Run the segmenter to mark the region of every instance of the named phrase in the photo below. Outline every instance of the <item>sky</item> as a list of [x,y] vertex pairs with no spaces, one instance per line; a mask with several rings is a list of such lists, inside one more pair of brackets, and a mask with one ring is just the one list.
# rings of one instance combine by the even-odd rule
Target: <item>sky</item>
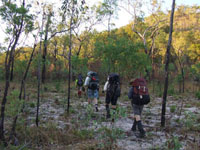
[[[112,28],[119,28],[119,27],[127,25],[132,19],[130,15],[122,9],[118,12],[118,18],[116,19],[112,19],[112,22],[116,25]],[[200,7],[200,0],[176,0],[176,6],[183,5],[199,5]],[[1,17],[0,19],[0,45],[2,45],[7,46],[4,44],[5,34],[3,32],[4,25],[3,27]],[[171,9],[172,1],[173,0],[164,0],[164,2],[162,6],[162,10],[165,11],[169,10]],[[108,29],[107,28],[107,26],[105,25],[98,25],[100,26],[96,26],[96,29],[99,31]],[[90,3],[88,4],[98,4],[96,3],[101,2],[104,0],[87,0],[85,1]],[[58,3],[58,0],[40,0],[40,2],[42,1],[46,2],[44,1],[50,2],[48,3],[54,2],[55,4]],[[146,10],[146,15],[148,15],[148,13]],[[33,0],[31,1],[35,1],[37,0]],[[144,9],[145,11],[145,8]]]

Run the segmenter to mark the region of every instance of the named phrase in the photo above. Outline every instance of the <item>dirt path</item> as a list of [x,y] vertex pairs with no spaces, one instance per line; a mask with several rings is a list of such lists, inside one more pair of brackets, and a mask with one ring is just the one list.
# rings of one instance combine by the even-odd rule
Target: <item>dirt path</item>
[[[54,93],[54,94],[51,93],[47,99],[43,101],[40,108],[41,122],[45,122],[50,120],[56,124],[57,128],[63,129],[67,126],[73,125],[73,123],[79,124],[79,128],[77,128],[78,131],[86,131],[86,134],[90,133],[94,134],[91,139],[86,138],[82,140],[82,142],[73,143],[64,148],[67,149],[86,149],[84,145],[91,144],[90,142],[93,141],[92,144],[95,145],[99,146],[99,149],[108,144],[112,145],[113,149],[128,150],[171,149],[182,149],[186,150],[190,147],[194,150],[200,150],[200,106],[198,101],[194,99],[192,101],[192,106],[187,100],[189,99],[176,99],[172,97],[168,97],[166,112],[166,128],[160,128],[161,98],[152,98],[151,103],[144,108],[143,115],[143,122],[145,129],[147,133],[145,138],[137,138],[138,131],[134,133],[130,130],[133,122],[131,118],[132,113],[132,109],[130,105],[130,101],[125,101],[122,99],[128,99],[124,97],[126,96],[120,98],[118,102],[119,107],[114,124],[111,120],[106,119],[105,115],[104,96],[100,97],[99,102],[99,112],[95,112],[93,107],[88,107],[85,97],[80,99],[76,98],[71,100],[71,116],[70,123],[62,118],[65,114],[65,108],[66,104],[59,94]],[[84,133],[81,132],[80,135]],[[109,141],[112,143],[107,143]]]

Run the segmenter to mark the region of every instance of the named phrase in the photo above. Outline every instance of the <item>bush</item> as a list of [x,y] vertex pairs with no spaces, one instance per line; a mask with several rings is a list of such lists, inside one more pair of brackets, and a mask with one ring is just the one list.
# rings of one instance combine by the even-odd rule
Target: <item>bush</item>
[[200,91],[196,92],[195,97],[196,95],[196,99],[197,97],[200,101]]
[[174,136],[176,137],[173,137],[169,140],[166,142],[167,149],[174,150],[179,150],[183,147],[182,146],[181,142],[180,142],[178,137]]
[[170,112],[173,113],[174,113],[176,109],[176,105],[172,105],[171,107],[170,105]]

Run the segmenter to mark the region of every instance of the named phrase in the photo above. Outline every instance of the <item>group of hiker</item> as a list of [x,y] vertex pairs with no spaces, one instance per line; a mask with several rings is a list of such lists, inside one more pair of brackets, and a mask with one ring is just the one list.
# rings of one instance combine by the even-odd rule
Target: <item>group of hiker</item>
[[[150,97],[148,91],[146,80],[142,78],[131,79],[130,84],[131,86],[128,93],[128,96],[131,101],[132,106],[134,115],[133,120],[133,124],[131,130],[135,132],[138,127],[139,133],[139,137],[142,137],[141,138],[145,136],[145,131],[142,124],[141,117],[142,112],[144,105],[149,103],[150,101]],[[100,111],[99,110],[98,108],[99,88],[99,80],[98,75],[97,73],[93,71],[89,71],[85,80],[84,82],[83,78],[81,74],[79,74],[77,79],[76,80],[76,86],[78,89],[78,96],[81,97],[82,90],[84,93],[86,87],[87,89],[88,104],[94,104],[96,112]],[[120,96],[121,91],[120,84],[120,79],[119,74],[116,73],[112,73],[108,75],[108,76],[103,89],[102,92],[103,93],[105,92],[106,96],[105,100],[106,114],[106,118],[111,118],[110,105],[111,103],[111,108],[114,115],[117,107],[117,101]],[[112,118],[112,121],[114,121],[114,118]]]

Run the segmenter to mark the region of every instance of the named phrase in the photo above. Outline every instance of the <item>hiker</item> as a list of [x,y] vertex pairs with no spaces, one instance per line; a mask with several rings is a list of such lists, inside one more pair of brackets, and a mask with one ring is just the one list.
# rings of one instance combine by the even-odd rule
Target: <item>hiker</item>
[[131,80],[130,84],[131,86],[129,90],[128,96],[131,101],[132,106],[134,115],[134,122],[131,129],[132,131],[136,131],[137,126],[140,133],[139,136],[141,138],[145,137],[145,131],[142,124],[141,117],[144,105],[149,103],[150,101],[150,99],[147,86],[146,80],[142,78],[138,78],[134,80]]
[[106,117],[109,118],[111,117],[109,105],[111,102],[111,108],[113,111],[113,113],[115,113],[117,105],[117,100],[120,95],[120,79],[118,74],[114,73],[113,73],[109,75],[106,82],[104,86],[103,92],[103,94],[105,90],[106,94],[105,103],[106,109],[106,113],[107,111]]
[[83,78],[81,73],[79,73],[78,77],[75,82],[75,86],[77,87],[78,92],[78,96],[80,99],[82,92],[82,88],[84,92],[83,86],[83,82],[84,84]]
[[98,112],[98,100],[97,102],[99,91],[98,93],[99,89],[99,81],[98,74],[96,72],[90,71],[87,73],[87,76],[85,80],[84,86],[87,87],[88,105],[89,103],[90,105],[93,101],[93,103],[95,106],[96,112]]

